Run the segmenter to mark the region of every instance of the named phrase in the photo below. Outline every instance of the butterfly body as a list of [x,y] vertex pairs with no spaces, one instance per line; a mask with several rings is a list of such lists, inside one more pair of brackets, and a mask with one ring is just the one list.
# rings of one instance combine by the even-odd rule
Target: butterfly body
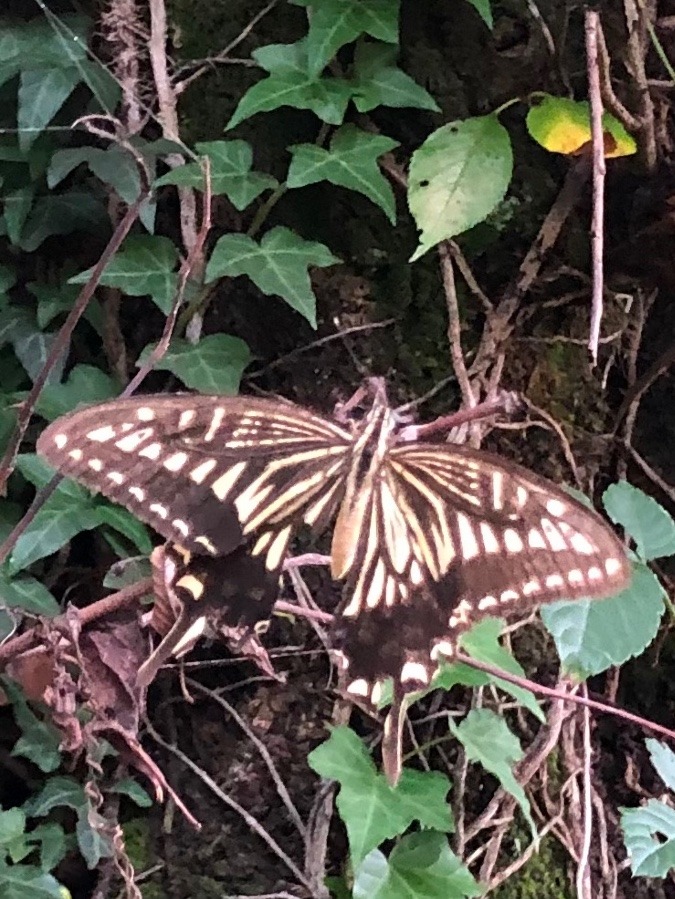
[[527,611],[553,599],[608,596],[628,584],[629,566],[620,541],[601,518],[552,483],[510,461],[466,446],[403,441],[403,424],[389,406],[381,381],[370,386],[371,406],[364,417],[346,427],[280,400],[189,395],[135,397],[77,411],[51,424],[38,440],[38,451],[58,469],[125,506],[171,542],[198,556],[227,557],[237,552],[237,578],[243,592],[231,605],[234,627],[244,619],[248,625],[269,615],[282,566],[291,538],[303,525],[320,532],[334,519],[331,553],[332,576],[346,581],[345,602],[335,624],[334,642],[350,693],[376,703],[384,680],[392,676],[398,696],[429,684],[440,656],[451,654],[460,634],[482,617]]

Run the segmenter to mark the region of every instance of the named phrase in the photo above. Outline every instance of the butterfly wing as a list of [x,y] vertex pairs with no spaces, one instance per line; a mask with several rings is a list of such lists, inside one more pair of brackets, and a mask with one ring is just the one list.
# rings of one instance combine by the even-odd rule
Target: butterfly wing
[[305,521],[315,527],[322,525],[340,499],[340,488],[352,438],[345,430],[299,407],[259,398],[173,395],[126,398],[76,411],[50,424],[38,441],[38,452],[60,471],[127,508],[168,540],[197,554],[226,555],[255,534],[259,553],[266,554],[270,569],[277,568],[295,526]]
[[465,447],[412,444],[391,447],[386,454],[382,474],[359,519],[361,526],[352,536],[355,550],[348,577],[348,600],[337,628],[337,642],[343,653],[352,692],[369,698],[378,682],[390,675],[409,691],[429,684],[439,652],[451,656],[458,635],[484,617],[531,610],[546,602],[584,597],[602,598],[626,587],[631,573],[621,542],[597,514],[548,481],[505,459]]

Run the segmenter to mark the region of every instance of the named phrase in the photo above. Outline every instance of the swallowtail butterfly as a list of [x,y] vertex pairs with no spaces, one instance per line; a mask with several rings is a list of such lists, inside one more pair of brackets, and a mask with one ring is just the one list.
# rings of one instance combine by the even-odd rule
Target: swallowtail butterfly
[[377,704],[385,679],[393,678],[395,700],[385,727],[384,760],[388,776],[395,782],[399,772],[400,728],[406,694],[429,685],[438,657],[452,655],[459,635],[484,616],[527,611],[553,599],[609,596],[628,585],[629,567],[622,544],[601,518],[552,483],[508,460],[464,446],[405,442],[401,421],[389,406],[382,381],[371,382],[372,404],[363,419],[344,426],[284,401],[241,396],[165,395],[123,399],[72,412],[51,424],[40,437],[37,450],[60,471],[128,508],[184,553],[181,570],[166,577],[172,590],[198,606],[205,577],[211,583],[210,596],[220,593],[221,621],[245,634],[271,613],[283,561],[294,533],[304,524],[319,532],[335,518],[331,551],[332,577],[346,580],[346,598],[334,628],[334,644],[349,694]]

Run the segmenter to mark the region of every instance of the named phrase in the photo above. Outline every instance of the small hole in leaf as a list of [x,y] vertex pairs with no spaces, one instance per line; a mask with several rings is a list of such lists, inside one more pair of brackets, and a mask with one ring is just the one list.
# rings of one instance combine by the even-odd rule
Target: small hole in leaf
[[429,181],[425,179],[425,180],[420,181],[419,184],[420,187],[424,187],[429,186]]

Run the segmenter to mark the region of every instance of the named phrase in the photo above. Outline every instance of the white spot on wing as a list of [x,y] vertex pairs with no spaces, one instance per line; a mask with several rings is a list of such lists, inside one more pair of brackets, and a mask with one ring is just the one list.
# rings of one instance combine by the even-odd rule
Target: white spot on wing
[[290,527],[286,527],[275,537],[268,551],[265,564],[266,568],[270,571],[275,571],[281,564],[283,555],[285,552],[290,532]]
[[109,425],[100,427],[91,431],[86,434],[87,439],[97,442],[106,442],[112,439],[116,436],[116,430]]
[[211,488],[213,492],[219,500],[223,501],[231,489],[246,467],[247,462],[239,462],[233,466],[211,484]]
[[555,552],[567,550],[567,544],[564,538],[558,529],[553,524],[550,520],[543,518],[541,521],[542,528],[551,548]]
[[75,461],[79,461],[83,458],[83,453],[81,449],[75,449],[69,452],[69,457]]
[[347,687],[347,692],[354,695],[365,697],[369,697],[369,685],[365,678],[360,678],[351,682]]
[[509,589],[504,591],[500,595],[500,603],[508,603],[519,599],[520,596],[515,590]]
[[200,544],[204,546],[210,554],[216,555],[217,553],[216,548],[209,538],[204,535],[200,535],[195,538],[195,542]]
[[494,607],[498,605],[498,600],[493,596],[484,596],[478,603],[478,609],[482,611]]
[[125,452],[133,452],[146,440],[153,434],[154,429],[150,427],[146,428],[143,428],[127,435],[115,443],[116,447]]
[[216,459],[210,458],[199,464],[190,474],[190,479],[196,483],[201,484],[216,465]]
[[536,579],[532,579],[524,584],[522,588],[522,592],[524,596],[530,596],[537,593],[541,592],[541,586],[540,582]]
[[528,534],[528,544],[531,549],[548,549],[548,547],[541,532],[537,528],[532,528]]
[[103,464],[101,460],[96,458],[91,458],[88,462],[89,467],[93,470],[97,472],[101,472],[103,468]]
[[429,680],[429,675],[425,666],[421,662],[407,661],[403,666],[401,670],[400,679],[402,683],[413,682],[426,684]]
[[145,491],[141,488],[137,486],[132,486],[128,488],[130,494],[136,498],[140,502],[144,501],[146,496]]
[[114,482],[115,484],[120,485],[124,483],[126,479],[124,475],[119,472],[115,471],[111,471],[107,473],[107,478]]
[[423,574],[421,568],[419,564],[416,560],[413,560],[410,566],[410,579],[413,585],[417,586],[423,582]]
[[63,433],[55,435],[54,442],[58,450],[60,450],[64,448],[68,441],[67,435]]
[[573,569],[568,572],[567,577],[569,583],[574,586],[583,585],[585,579],[581,570],[579,569]]
[[479,555],[479,546],[474,532],[468,517],[462,513],[458,513],[456,517],[458,525],[463,560],[467,561]]
[[550,498],[545,503],[547,511],[555,517],[560,517],[565,514],[567,507],[563,502],[555,498]]
[[574,550],[580,554],[589,555],[595,553],[595,548],[585,536],[579,532],[573,534],[570,540],[571,545]]
[[155,416],[155,411],[151,408],[146,406],[142,406],[137,408],[136,413],[138,420],[141,421],[146,422],[154,420]]
[[588,575],[589,580],[594,581],[601,580],[603,576],[600,568],[596,566],[592,566],[588,571],[587,575]]
[[174,519],[172,522],[172,526],[176,528],[184,537],[189,535],[189,527],[187,523],[181,519]]
[[485,550],[489,554],[497,554],[500,550],[499,543],[493,530],[487,522],[481,520],[480,527],[481,536]]
[[622,567],[620,560],[614,558],[610,558],[605,561],[605,569],[608,576],[612,577],[617,574],[618,574]]
[[516,554],[523,550],[523,543],[519,534],[513,529],[509,528],[504,531],[504,543],[508,552]]
[[147,446],[140,450],[139,455],[147,458],[153,461],[157,461],[161,453],[161,445],[158,443],[154,443]]
[[178,452],[167,458],[163,463],[163,466],[168,470],[172,472],[179,472],[185,464],[189,456],[184,452]]
[[189,410],[185,410],[180,414],[179,421],[178,425],[179,429],[183,429],[187,427],[193,420],[196,416],[195,410],[191,409]]
[[493,509],[500,510],[503,508],[503,482],[504,478],[502,473],[499,471],[495,471],[492,476]]
[[564,584],[564,580],[562,576],[558,573],[547,576],[545,582],[546,587],[550,589],[556,589],[562,587]]
[[209,442],[211,441],[220,427],[225,416],[225,409],[222,407],[217,407],[214,411],[209,428],[208,429],[204,436],[204,441]]
[[168,517],[168,512],[167,508],[163,505],[159,503],[152,503],[149,508],[150,512],[157,514],[160,518],[165,519]]

